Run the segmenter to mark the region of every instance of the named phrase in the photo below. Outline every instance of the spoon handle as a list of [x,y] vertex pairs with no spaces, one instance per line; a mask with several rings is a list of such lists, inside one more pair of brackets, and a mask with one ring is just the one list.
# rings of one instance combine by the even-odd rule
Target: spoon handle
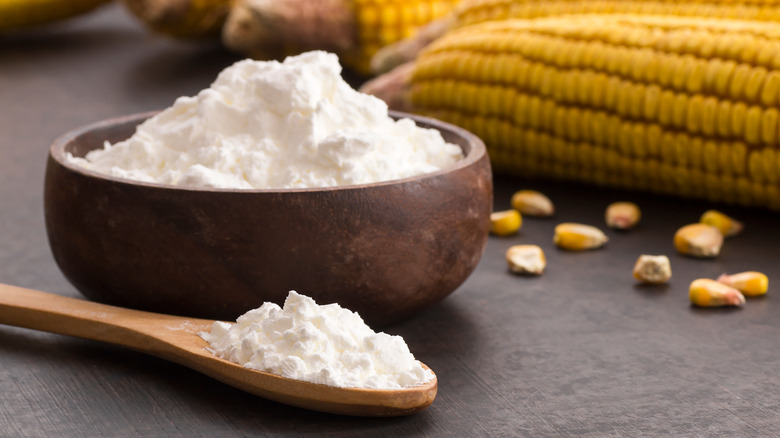
[[199,331],[208,329],[213,321],[194,319],[140,311],[112,306],[4,284],[0,284],[0,324],[4,324],[106,342],[165,357],[175,349],[170,341],[179,336],[191,336]]
[[366,416],[393,416],[410,414],[424,409],[433,402],[438,388],[436,379],[417,387],[394,390],[377,390],[358,388],[338,388],[291,379],[247,368],[217,357],[207,350],[207,343],[196,334],[211,329],[213,321],[160,314],[117,307],[23,288],[0,283],[0,323],[105,342],[127,347],[184,365],[237,388],[278,402],[313,410],[340,414]]

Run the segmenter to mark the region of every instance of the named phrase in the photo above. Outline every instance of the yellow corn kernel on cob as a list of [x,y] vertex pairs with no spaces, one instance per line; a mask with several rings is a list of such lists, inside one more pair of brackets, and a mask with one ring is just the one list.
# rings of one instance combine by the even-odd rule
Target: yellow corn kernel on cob
[[689,291],[689,296],[690,300],[694,305],[702,307],[740,306],[746,302],[745,297],[739,290],[714,280],[702,278],[695,280],[690,284]]
[[187,38],[218,37],[221,31],[234,0],[122,0],[129,11],[154,31],[174,37]]
[[641,211],[635,203],[629,202],[613,202],[606,207],[605,214],[605,222],[610,228],[617,229],[626,229],[633,228],[639,221],[641,217]]
[[703,16],[749,20],[780,21],[780,11],[776,6],[780,5],[780,0],[685,0],[681,1],[673,0],[548,0],[544,1],[528,0],[465,0],[455,9],[456,17],[455,26],[464,26],[482,22],[510,19],[536,18],[555,15],[599,13],[658,15],[689,16]]
[[766,294],[768,289],[768,278],[764,273],[753,271],[747,271],[731,275],[723,274],[716,280],[719,282],[732,287],[740,291],[746,296],[760,296]]
[[707,0],[685,1],[661,0],[548,0],[544,1],[530,0],[462,0],[450,15],[428,25],[416,35],[384,47],[371,62],[374,73],[383,73],[416,57],[420,51],[432,41],[450,30],[483,22],[513,19],[533,19],[543,17],[579,14],[626,14],[659,15],[727,18],[745,20],[780,21],[780,0],[739,1],[731,0]]
[[543,273],[546,266],[546,258],[542,249],[536,245],[513,245],[507,251],[505,255],[510,271],[519,274],[529,274],[538,275]]
[[716,210],[711,209],[702,214],[700,221],[702,223],[714,226],[720,230],[724,237],[729,237],[740,233],[744,227],[743,223],[732,218],[727,215]]
[[677,230],[674,236],[674,245],[679,253],[695,257],[707,258],[718,257],[723,243],[723,236],[717,228],[706,224],[697,223],[684,226]]
[[0,0],[0,32],[4,32],[46,24],[73,17],[90,11],[110,1],[111,0]]
[[500,236],[508,236],[517,233],[522,225],[522,216],[515,210],[507,210],[503,211],[499,211],[491,213],[490,218],[491,225],[490,226],[490,232],[495,235]]
[[523,215],[543,217],[548,217],[553,215],[555,210],[554,205],[549,197],[538,191],[525,189],[514,192],[510,202],[512,207]]
[[223,42],[228,48],[252,57],[283,56],[313,50],[325,50],[337,53],[343,64],[365,74],[370,72],[369,65],[371,57],[381,47],[412,35],[421,26],[450,12],[458,0],[237,0],[228,17],[223,34]]
[[780,32],[776,23],[691,17],[616,15],[576,15],[523,20],[494,21],[454,29],[435,41],[397,79],[395,98],[381,80],[368,82],[362,89],[394,103],[394,107],[443,119],[474,132],[486,142],[495,172],[578,182],[728,203],[780,209]]
[[666,255],[641,255],[635,263],[632,274],[635,279],[648,284],[662,284],[668,282],[672,275],[670,260]]
[[553,241],[559,248],[574,251],[596,249],[601,247],[608,241],[608,237],[599,229],[589,225],[574,223],[563,223],[555,226]]

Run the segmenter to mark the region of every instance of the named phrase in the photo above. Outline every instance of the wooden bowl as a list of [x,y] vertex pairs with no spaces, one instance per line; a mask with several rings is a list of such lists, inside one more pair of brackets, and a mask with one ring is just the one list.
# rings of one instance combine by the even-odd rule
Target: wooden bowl
[[432,119],[392,112],[393,117],[411,117],[418,125],[438,129],[446,140],[462,147],[465,158],[451,168],[429,174],[388,182],[329,188],[268,190],[193,189],[133,181],[99,174],[65,162],[66,151],[78,157],[103,146],[104,141],[116,142],[130,137],[138,124],[155,113],[144,113],[100,122],[70,132],[56,140],[49,150],[44,189],[45,219],[50,247],[61,271],[79,291],[92,300],[120,306],[192,317],[231,320],[269,300],[281,305],[290,289],[312,297],[320,304],[335,303],[358,312],[370,325],[381,326],[404,320],[443,299],[461,285],[477,265],[487,241],[492,200],[492,175],[485,147],[480,139],[463,129]]

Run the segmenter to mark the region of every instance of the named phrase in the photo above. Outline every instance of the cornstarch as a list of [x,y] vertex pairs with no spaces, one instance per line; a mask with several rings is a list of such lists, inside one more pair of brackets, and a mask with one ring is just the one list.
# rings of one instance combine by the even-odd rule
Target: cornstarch
[[319,50],[287,58],[283,62],[242,60],[222,71],[211,86],[192,97],[179,97],[172,106],[141,124],[131,138],[90,152],[83,158],[68,156],[69,161],[97,172],[139,181],[197,188],[251,189],[274,189],[340,186],[386,181],[432,172],[452,165],[463,157],[459,146],[445,142],[437,130],[419,128],[409,119],[393,120],[388,114],[387,104],[377,98],[355,91],[341,76],[341,67],[336,56]]
[[339,387],[357,387],[383,389],[393,389],[416,386],[432,380],[435,375],[416,360],[401,337],[375,332],[365,324],[359,315],[336,304],[318,306],[312,298],[290,291],[283,308],[269,302],[240,316],[234,324],[216,321],[210,332],[201,332],[200,336],[209,343],[215,355],[248,368],[260,370],[293,379]]

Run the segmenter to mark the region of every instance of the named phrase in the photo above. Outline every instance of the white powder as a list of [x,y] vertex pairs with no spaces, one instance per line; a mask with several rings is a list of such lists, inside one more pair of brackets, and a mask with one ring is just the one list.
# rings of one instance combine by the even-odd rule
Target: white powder
[[293,379],[340,387],[357,387],[391,389],[416,386],[432,380],[434,375],[416,360],[401,337],[375,332],[365,324],[358,314],[334,304],[319,306],[309,297],[290,291],[283,308],[269,302],[240,316],[235,324],[216,321],[210,333],[204,331],[199,335],[208,342],[216,355],[245,367],[264,371]]
[[97,172],[140,181],[191,187],[247,189],[272,189],[341,186],[392,180],[431,172],[450,166],[462,157],[462,150],[456,145],[445,143],[437,130],[419,128],[409,119],[395,121],[389,117],[387,105],[375,97],[357,92],[343,80],[337,55],[316,51],[288,58],[282,62],[240,61],[222,71],[212,85],[194,97],[181,97],[169,108],[140,125],[134,135],[127,140],[88,153],[85,159],[68,156],[70,161]]

